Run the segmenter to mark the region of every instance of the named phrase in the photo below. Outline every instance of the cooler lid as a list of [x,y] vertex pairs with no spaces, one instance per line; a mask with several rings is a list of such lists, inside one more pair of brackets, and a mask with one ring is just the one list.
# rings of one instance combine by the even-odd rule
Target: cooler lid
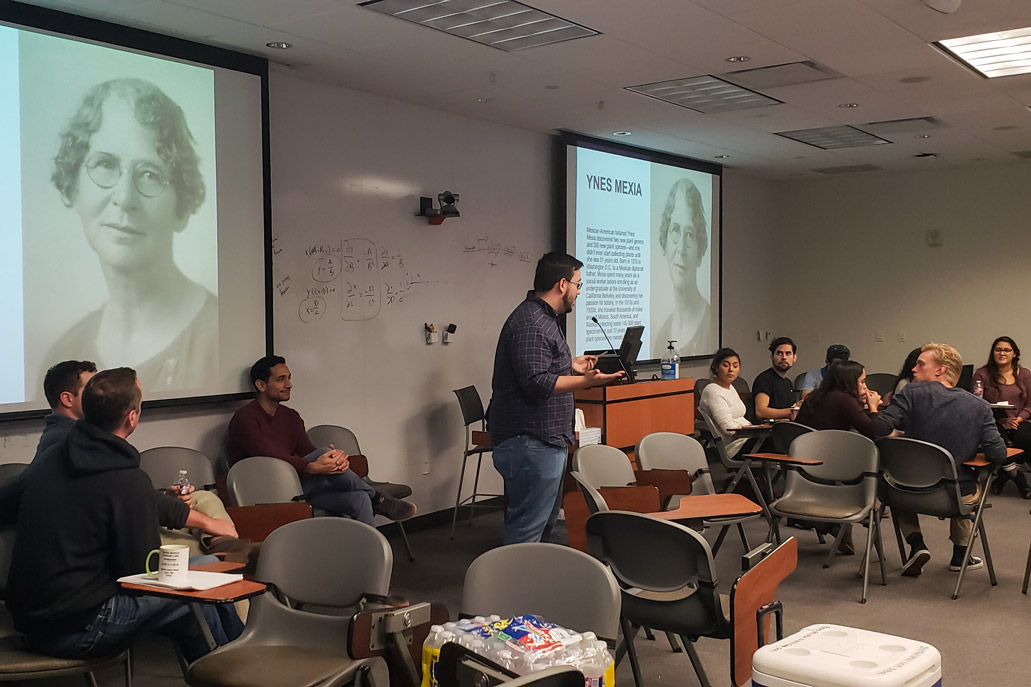
[[941,655],[934,646],[913,640],[865,630],[828,624],[810,626],[773,644],[762,647],[753,656],[753,668],[757,673],[815,687],[922,687],[934,685],[941,676]]

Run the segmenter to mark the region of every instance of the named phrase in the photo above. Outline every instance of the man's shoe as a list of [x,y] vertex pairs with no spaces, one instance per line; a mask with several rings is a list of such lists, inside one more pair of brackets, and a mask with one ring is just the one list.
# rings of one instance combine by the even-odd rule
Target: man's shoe
[[1031,486],[1028,482],[1026,476],[1022,470],[1018,468],[1017,472],[1011,478],[1015,483],[1022,498],[1026,500],[1031,499]]
[[930,552],[925,548],[914,551],[902,567],[901,573],[903,576],[914,577],[920,576],[923,567],[930,558]]
[[1005,470],[1000,469],[995,473],[995,478],[991,486],[991,493],[995,495],[1000,495],[1007,481],[1011,478]]
[[[980,557],[970,556],[968,565],[967,566],[967,571],[981,569],[984,565],[983,561]],[[960,561],[959,563],[953,562],[950,563],[949,570],[953,572],[960,572],[962,567],[962,562]]]
[[379,501],[375,502],[373,509],[375,514],[384,516],[393,521],[402,521],[407,520],[414,516],[416,511],[416,505],[381,493]]

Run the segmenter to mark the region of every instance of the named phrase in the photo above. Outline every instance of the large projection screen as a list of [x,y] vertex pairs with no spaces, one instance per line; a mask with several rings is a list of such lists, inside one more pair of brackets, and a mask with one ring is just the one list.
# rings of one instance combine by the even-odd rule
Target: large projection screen
[[577,356],[588,350],[609,349],[601,326],[617,348],[627,326],[645,325],[640,359],[654,361],[668,354],[669,340],[674,340],[679,356],[686,359],[710,357],[720,345],[720,214],[721,166],[572,134],[564,134],[565,157],[567,250],[583,262],[584,287],[571,316],[567,318],[567,337]]
[[0,377],[0,420],[47,409],[41,382],[48,367],[63,360],[92,360],[100,369],[127,366],[137,369],[146,401],[164,405],[232,397],[248,390],[245,369],[268,349],[267,262],[269,189],[267,181],[267,63],[260,59],[34,7],[0,4],[0,331],[0,351],[6,370]]

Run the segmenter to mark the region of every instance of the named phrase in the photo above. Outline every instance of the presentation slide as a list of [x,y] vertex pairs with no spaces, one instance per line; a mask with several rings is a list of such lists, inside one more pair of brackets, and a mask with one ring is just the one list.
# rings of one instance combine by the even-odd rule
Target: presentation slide
[[711,356],[719,346],[719,229],[720,172],[718,166],[577,137],[566,142],[567,206],[567,250],[583,262],[584,286],[573,312],[567,319],[567,336],[576,354],[609,348],[602,327],[617,349],[628,326],[645,325],[640,360],[656,360],[667,355],[670,340],[681,359]]
[[42,385],[47,368],[64,360],[91,360],[101,369],[129,365],[137,370],[146,400],[188,399],[246,391],[245,369],[265,352],[265,234],[261,76],[8,25],[0,25],[0,330],[0,350],[7,365],[0,379],[0,414],[46,408]]

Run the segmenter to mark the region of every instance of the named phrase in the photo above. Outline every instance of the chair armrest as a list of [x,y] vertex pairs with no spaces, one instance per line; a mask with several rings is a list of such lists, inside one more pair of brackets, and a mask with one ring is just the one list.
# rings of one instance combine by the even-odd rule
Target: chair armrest
[[492,447],[490,432],[478,430],[473,430],[471,433],[471,441],[474,447]]
[[654,513],[661,510],[661,501],[658,488],[651,485],[642,485],[638,486],[614,487],[606,487],[598,490],[610,510],[618,510],[642,513]]
[[292,502],[234,507],[227,507],[227,512],[234,523],[241,539],[247,539],[257,542],[262,542],[273,531],[283,525],[296,520],[311,518],[313,515],[311,506],[304,502]]
[[677,495],[690,495],[692,488],[692,478],[688,471],[680,469],[653,469],[649,470],[634,470],[637,484],[655,486],[659,491],[660,499],[665,506],[670,498]]
[[368,459],[363,454],[353,454],[348,457],[349,465],[349,469],[361,478],[366,478],[369,473]]

